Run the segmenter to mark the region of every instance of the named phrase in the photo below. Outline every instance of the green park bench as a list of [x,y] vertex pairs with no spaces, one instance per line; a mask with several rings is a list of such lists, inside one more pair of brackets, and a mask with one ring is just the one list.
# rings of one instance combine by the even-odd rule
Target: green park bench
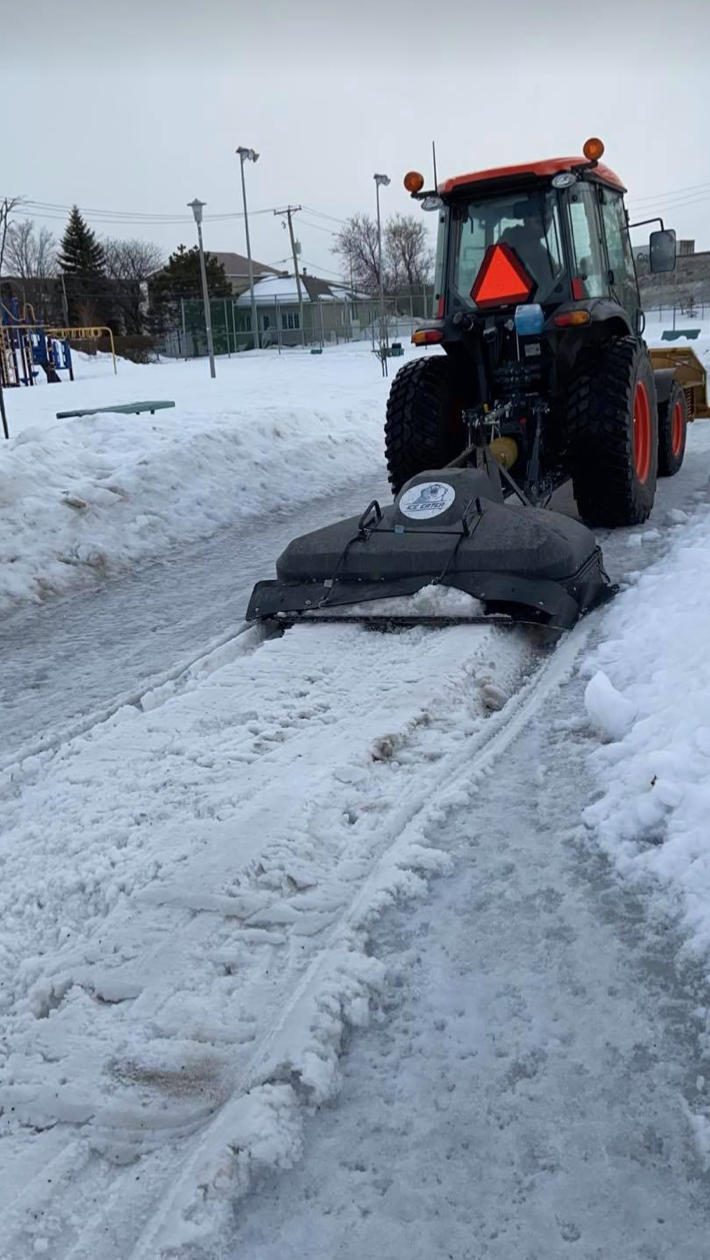
[[698,328],[694,329],[664,330],[662,334],[662,341],[674,341],[683,338],[694,340],[698,338],[701,329]]
[[140,414],[146,412],[153,414],[157,410],[175,407],[175,402],[166,400],[149,400],[137,402],[69,411],[55,413],[58,419],[83,417],[103,413],[132,414]]

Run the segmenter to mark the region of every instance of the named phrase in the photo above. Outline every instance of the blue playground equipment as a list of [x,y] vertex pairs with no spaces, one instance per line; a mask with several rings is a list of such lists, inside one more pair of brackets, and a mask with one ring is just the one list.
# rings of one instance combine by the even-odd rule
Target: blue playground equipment
[[[61,379],[59,371],[67,371],[70,381],[74,379],[70,346],[68,340],[55,336],[45,330],[45,326],[36,321],[32,307],[27,303],[21,314],[18,299],[11,297],[0,301],[0,384],[6,388],[34,385],[40,370],[44,370],[48,383],[58,383]],[[26,318],[29,311],[31,319]]]

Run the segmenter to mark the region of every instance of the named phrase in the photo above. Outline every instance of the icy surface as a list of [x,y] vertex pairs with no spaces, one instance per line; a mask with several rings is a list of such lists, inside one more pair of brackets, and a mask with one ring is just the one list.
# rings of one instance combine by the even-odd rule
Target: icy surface
[[373,469],[369,480],[334,485],[329,497],[291,508],[286,505],[256,523],[238,520],[204,540],[174,548],[155,561],[143,562],[131,571],[93,585],[90,592],[69,591],[39,605],[25,604],[0,618],[0,710],[3,731],[0,764],[17,759],[21,749],[52,738],[84,716],[111,709],[147,688],[150,679],[202,654],[214,639],[242,622],[254,583],[274,574],[274,560],[293,537],[339,517],[360,512],[376,494],[383,502],[388,494],[385,471]]

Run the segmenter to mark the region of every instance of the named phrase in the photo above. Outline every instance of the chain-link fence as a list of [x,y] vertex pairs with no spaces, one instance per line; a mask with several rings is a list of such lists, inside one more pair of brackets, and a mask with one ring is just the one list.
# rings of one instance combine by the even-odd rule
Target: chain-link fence
[[[260,347],[278,352],[300,347],[313,348],[352,342],[367,342],[375,349],[381,341],[382,313],[379,297],[350,301],[324,297],[302,302],[303,326],[298,302],[276,300],[268,304],[260,302],[257,308]],[[230,355],[252,349],[255,342],[252,326],[250,305],[236,299],[214,299],[210,304],[214,348],[216,355]],[[414,330],[432,316],[433,290],[429,285],[414,293],[385,295],[383,332],[388,343],[408,342]],[[203,302],[185,299],[181,304],[176,327],[156,339],[159,352],[167,357],[188,358],[207,356],[207,345]],[[710,299],[698,300],[690,293],[675,301],[646,303],[645,310],[647,329],[657,325],[672,330],[696,326],[708,331],[710,317]]]
[[[321,347],[356,341],[369,341],[374,347],[384,336],[388,343],[409,339],[413,330],[432,314],[433,287],[424,285],[406,294],[387,294],[384,299],[384,319],[379,297],[351,301],[324,296],[315,300],[274,300],[269,303],[259,302],[257,307],[258,343],[261,348],[280,351],[293,347]],[[215,299],[209,302],[215,355],[229,355],[253,349],[256,341],[253,330],[250,303],[242,298]],[[182,300],[175,326],[158,338],[160,354],[182,359],[207,355],[204,303],[197,300]]]
[[707,335],[710,330],[710,300],[698,301],[691,297],[675,302],[670,302],[644,307],[647,331],[657,327],[673,331],[696,329]]

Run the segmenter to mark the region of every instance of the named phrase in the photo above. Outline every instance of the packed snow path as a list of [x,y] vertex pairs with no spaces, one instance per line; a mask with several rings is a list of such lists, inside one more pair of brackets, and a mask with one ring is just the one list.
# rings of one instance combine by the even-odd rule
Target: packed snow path
[[425,904],[389,915],[374,931],[371,949],[387,967],[391,985],[367,1034],[357,1037],[343,1063],[343,1087],[336,1108],[323,1110],[306,1125],[305,1160],[297,1170],[272,1179],[236,1210],[230,1239],[220,1249],[192,1251],[191,1260],[332,1260],[433,1260],[678,1260],[706,1260],[710,1252],[710,1179],[695,1150],[684,1102],[701,1102],[709,1052],[701,1037],[708,992],[704,977],[673,972],[679,944],[668,921],[649,923],[645,903],[619,886],[602,858],[591,855],[576,821],[594,789],[586,764],[591,735],[582,718],[584,679],[576,678],[548,696],[545,706],[494,766],[473,777],[472,787],[426,836],[449,855],[455,875],[438,882]]
[[[4,721],[0,768],[39,742],[46,742],[84,714],[99,714],[139,695],[153,677],[178,666],[207,649],[218,636],[228,633],[242,618],[254,582],[272,576],[275,558],[291,537],[361,509],[373,496],[387,502],[390,494],[383,470],[366,481],[345,483],[335,492],[290,512],[285,506],[257,520],[240,521],[204,540],[176,548],[167,555],[128,574],[49,600],[46,604],[21,608],[0,618],[0,707]],[[710,424],[690,429],[685,466],[675,478],[659,481],[656,505],[647,526],[600,535],[610,573],[615,580],[648,562],[668,541],[665,532],[678,511],[688,512],[707,491]],[[558,510],[576,512],[568,486],[554,497]]]
[[0,707],[3,731],[0,767],[16,757],[19,750],[62,730],[83,714],[96,713],[147,688],[152,678],[205,651],[210,643],[242,620],[254,582],[273,575],[275,558],[292,537],[344,515],[361,512],[375,495],[387,502],[390,494],[384,472],[366,482],[346,483],[327,496],[297,509],[281,508],[253,521],[240,521],[205,540],[177,547],[161,559],[116,578],[52,599],[42,605],[25,606],[0,618]]
[[485,705],[512,694],[540,656],[533,637],[488,627],[415,630],[387,636],[355,626],[305,626],[263,643],[253,629],[221,648],[190,678],[164,688],[65,746],[6,773],[2,781],[3,843],[0,1102],[5,1140],[0,1146],[0,1184],[11,1190],[0,1224],[8,1255],[20,1260],[47,1249],[54,1259],[151,1260],[216,1229],[231,1195],[248,1185],[253,1169],[290,1160],[299,1149],[301,1103],[332,1093],[343,1023],[362,1021],[382,970],[365,952],[367,926],[398,896],[425,888],[420,874],[442,869],[442,857],[420,838],[424,818],[461,774],[467,775],[473,750],[499,747],[518,706],[527,713],[538,698],[535,679],[506,712],[484,719]]

